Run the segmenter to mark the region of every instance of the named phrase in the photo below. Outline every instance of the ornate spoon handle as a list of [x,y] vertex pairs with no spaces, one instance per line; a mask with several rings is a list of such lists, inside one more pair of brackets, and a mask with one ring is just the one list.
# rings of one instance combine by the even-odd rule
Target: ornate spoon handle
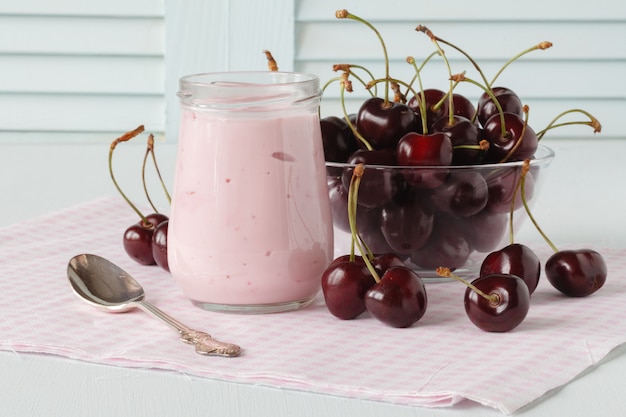
[[143,300],[134,302],[136,306],[149,313],[155,317],[163,321],[171,327],[177,330],[183,342],[194,345],[197,353],[203,355],[211,355],[231,357],[239,356],[241,349],[238,345],[218,341],[205,332],[194,330],[184,325],[153,305]]

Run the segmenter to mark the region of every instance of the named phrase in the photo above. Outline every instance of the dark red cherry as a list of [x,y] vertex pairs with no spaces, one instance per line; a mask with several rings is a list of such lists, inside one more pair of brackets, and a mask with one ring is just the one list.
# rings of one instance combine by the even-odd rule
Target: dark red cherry
[[479,149],[479,128],[466,117],[455,115],[451,125],[449,117],[445,116],[436,121],[432,126],[431,133],[438,132],[447,134],[450,138],[453,148],[453,154],[451,162],[452,165],[460,165],[475,164],[481,162],[484,156],[485,151]]
[[437,213],[432,231],[431,236],[427,243],[419,249],[411,254],[410,260],[420,267],[426,269],[435,269],[441,266],[446,266],[453,270],[464,265],[469,257],[472,251],[467,239],[464,234],[462,228],[458,227],[459,222],[458,218],[441,213]]
[[427,242],[431,235],[434,221],[434,216],[432,210],[414,199],[410,201],[392,201],[383,207],[381,211],[381,230],[387,242],[394,252],[408,255],[421,248]]
[[367,290],[375,284],[375,280],[369,272],[362,261],[358,262],[351,262],[347,261],[332,263],[324,272],[322,276],[322,289],[326,305],[331,314],[340,319],[347,320],[355,318],[365,311],[365,305],[364,298]]
[[[335,227],[346,232],[350,232],[349,218],[348,213],[348,193],[340,177],[328,177],[327,182],[329,189],[329,197],[333,222]],[[379,223],[380,210],[375,208],[370,208],[359,205],[356,212],[356,221],[358,232],[363,232],[370,228],[379,227]]]
[[452,170],[443,184],[432,191],[431,199],[435,207],[444,212],[460,217],[468,217],[478,213],[486,207],[489,198],[487,183],[484,178],[479,172],[473,171],[460,171]]
[[344,119],[334,116],[329,116],[320,120],[321,131],[325,158],[326,161],[337,162],[345,162],[352,153],[358,149],[357,142],[352,131]]
[[471,283],[490,297],[489,301],[469,287],[465,290],[464,303],[467,316],[478,328],[490,332],[505,332],[513,329],[523,322],[530,308],[530,293],[526,284],[522,279],[516,276],[507,274],[490,274],[478,278]]
[[[448,115],[449,107],[449,100],[443,98],[446,97],[446,92],[436,89],[425,89],[423,92],[425,100],[426,116],[428,130],[429,132],[433,123],[442,117]],[[415,112],[417,119],[421,121],[422,109],[420,105],[422,99],[420,93],[410,99],[407,105]]]
[[483,131],[485,137],[489,142],[490,146],[486,154],[485,161],[496,163],[501,161],[506,157],[508,161],[519,161],[531,158],[533,157],[538,147],[538,138],[531,126],[525,124],[524,120],[521,116],[511,113],[504,113],[504,121],[506,134],[502,134],[502,120],[499,114],[494,115],[485,123]]
[[390,268],[396,266],[406,266],[403,260],[397,255],[393,253],[384,253],[373,256],[375,257],[372,260],[372,264],[378,273],[382,275]]
[[499,250],[492,252],[486,256],[481,265],[480,272],[481,276],[492,274],[510,274],[522,278],[527,285],[531,295],[535,290],[539,282],[541,271],[541,267],[540,260],[532,250],[526,246],[518,243],[513,243]]
[[581,249],[579,250],[564,250],[554,253],[547,261],[545,267],[546,276],[549,282],[558,290],[564,294],[571,297],[583,297],[592,294],[602,287],[606,281],[607,271],[607,266],[602,256],[596,251],[589,249]]
[[461,116],[469,120],[473,119],[476,112],[476,109],[472,101],[462,94],[454,93],[453,96],[453,102],[454,108],[453,115]]
[[420,277],[412,270],[403,266],[396,266],[388,269],[377,283],[368,290],[365,296],[365,303],[367,311],[378,320],[392,327],[403,328],[411,326],[423,316],[427,307],[427,296],[425,287]]
[[153,265],[156,263],[152,252],[152,239],[154,230],[158,224],[169,219],[166,215],[159,213],[153,213],[145,217],[149,224],[145,224],[141,221],[128,227],[124,233],[123,238],[123,247],[128,255],[137,262],[143,265]]
[[[523,112],[523,105],[518,95],[510,89],[505,87],[493,87],[492,91],[501,107],[503,112],[508,112],[522,116]],[[480,97],[478,101],[477,112],[478,110],[478,119],[482,126],[485,126],[486,122],[494,115],[500,113],[490,96],[485,92]]]
[[398,141],[403,135],[415,128],[416,118],[415,113],[406,105],[385,100],[378,97],[373,97],[366,100],[361,106],[357,114],[356,125],[357,131],[364,136],[367,141],[376,149],[389,148],[395,148]]
[[419,133],[411,132],[401,138],[397,146],[397,157],[398,165],[403,166],[411,166],[426,167],[414,170],[405,170],[404,172],[407,182],[419,188],[431,189],[435,188],[443,183],[447,175],[448,171],[442,168],[428,169],[428,167],[450,165],[453,153],[452,144],[450,139],[445,133],[436,133],[425,135]]
[[484,210],[473,216],[463,219],[462,227],[464,231],[464,235],[469,243],[471,248],[479,252],[488,252],[497,248],[505,235],[508,226],[509,216],[504,213],[496,213],[488,210]]
[[[402,187],[402,177],[393,169],[389,169],[381,168],[381,166],[392,166],[396,165],[395,151],[389,148],[377,150],[358,150],[347,160],[348,164],[356,165],[362,163],[366,166],[360,183],[358,195],[358,204],[362,206],[373,208],[382,206],[392,199]],[[353,171],[353,168],[344,168],[342,179],[345,189],[349,189],[349,186]]]
[[169,272],[169,267],[167,251],[167,237],[169,221],[168,220],[164,220],[157,225],[154,230],[152,238],[152,252],[155,263],[163,269]]

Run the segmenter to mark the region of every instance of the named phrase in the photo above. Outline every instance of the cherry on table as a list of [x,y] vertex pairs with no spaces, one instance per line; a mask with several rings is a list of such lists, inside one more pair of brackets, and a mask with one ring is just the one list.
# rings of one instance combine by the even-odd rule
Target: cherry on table
[[404,266],[395,266],[388,269],[377,283],[366,292],[365,303],[367,311],[378,320],[392,327],[403,328],[411,326],[423,316],[427,307],[427,298],[426,289],[420,277],[412,270]]
[[154,265],[156,262],[153,255],[152,242],[154,231],[158,224],[168,219],[164,214],[158,213],[152,213],[146,217],[147,224],[142,220],[128,227],[123,234],[123,247],[128,255],[137,262],[143,265]]
[[485,257],[481,265],[480,272],[480,276],[495,274],[510,274],[522,278],[529,288],[530,295],[534,292],[540,279],[541,271],[541,264],[539,258],[530,248],[525,245],[517,243],[513,243],[508,245],[501,249],[490,253]]
[[160,267],[165,270],[169,272],[170,271],[169,267],[168,256],[167,239],[169,223],[169,220],[166,219],[155,226],[152,238],[152,253],[155,263]]
[[475,279],[471,284],[485,295],[482,295],[471,287],[465,288],[464,303],[466,313],[471,322],[482,330],[489,332],[506,332],[513,329],[523,322],[530,308],[530,294],[527,284],[520,278],[514,275],[506,274],[490,274]]
[[603,258],[597,251],[589,249],[580,249],[578,250],[564,250],[558,251],[551,256],[546,263],[545,268],[546,276],[548,280],[557,290],[570,297],[584,297],[593,294],[603,286],[606,280],[607,274],[607,267]]
[[322,276],[322,290],[326,305],[331,314],[340,319],[345,320],[354,319],[366,310],[364,298],[368,289],[372,287],[375,283],[374,277],[370,274],[362,260],[352,262],[344,259],[338,260],[331,263],[324,272]]

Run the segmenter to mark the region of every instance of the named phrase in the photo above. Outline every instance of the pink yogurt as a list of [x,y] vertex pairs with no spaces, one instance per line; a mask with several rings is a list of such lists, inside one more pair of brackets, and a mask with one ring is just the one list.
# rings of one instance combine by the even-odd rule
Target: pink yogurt
[[319,120],[316,107],[290,108],[284,111],[240,111],[214,112],[195,106],[182,106],[181,122],[168,237],[168,259],[171,272],[184,294],[196,305],[211,310],[246,312],[271,312],[295,309],[309,304],[320,288],[321,275],[333,256],[333,237]]

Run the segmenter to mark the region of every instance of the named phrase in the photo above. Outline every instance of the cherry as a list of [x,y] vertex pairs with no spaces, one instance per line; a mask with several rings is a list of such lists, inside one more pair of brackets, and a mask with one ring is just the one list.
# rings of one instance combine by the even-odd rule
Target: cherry
[[478,127],[467,118],[455,114],[451,125],[447,116],[442,117],[432,125],[431,132],[439,132],[447,134],[450,138],[453,148],[453,154],[451,162],[452,165],[460,165],[475,164],[481,162],[484,156],[484,151],[480,145],[479,132]]
[[364,298],[369,288],[375,284],[374,279],[367,269],[362,261],[358,261],[350,262],[349,260],[331,263],[324,272],[322,276],[322,289],[326,305],[331,314],[340,319],[347,320],[355,318],[366,310]]
[[506,133],[503,134],[502,118],[500,114],[496,114],[486,121],[483,129],[485,137],[489,142],[490,146],[486,156],[486,162],[519,161],[533,157],[538,147],[538,141],[537,136],[533,129],[526,123],[522,117],[516,114],[506,112],[502,114]]
[[388,269],[379,281],[368,290],[365,295],[365,303],[367,311],[378,320],[392,327],[403,328],[411,326],[423,316],[427,307],[427,298],[426,289],[420,277],[412,270],[404,266],[395,266]]
[[538,284],[541,273],[541,267],[540,260],[530,248],[524,245],[516,243],[512,243],[499,250],[489,253],[484,259],[481,265],[480,272],[480,276],[492,274],[510,274],[522,278],[528,287],[530,294],[534,292]]
[[356,126],[358,132],[362,134],[375,149],[388,148],[394,148],[401,137],[408,132],[414,129],[416,124],[416,117],[414,112],[406,105],[385,100],[378,97],[373,97],[366,100],[361,106],[357,113]]
[[441,214],[435,218],[434,226],[431,237],[427,243],[419,249],[411,254],[410,260],[423,269],[434,269],[442,265],[446,265],[453,270],[464,265],[469,257],[472,251],[467,239],[457,225],[458,220],[451,216]]
[[146,216],[147,223],[140,221],[128,227],[124,233],[123,238],[123,245],[125,250],[130,257],[139,263],[145,265],[153,265],[156,263],[153,255],[152,241],[155,228],[162,222],[167,220],[167,216],[159,213],[154,213]]
[[[349,232],[350,228],[348,214],[348,192],[344,185],[340,177],[328,177],[327,182],[329,189],[329,195],[332,217],[334,226],[343,231]],[[357,211],[357,215],[356,219],[359,231],[364,231],[370,228],[374,228],[378,227],[379,223],[380,210],[376,208],[370,208],[362,206]]]
[[488,252],[496,249],[502,240],[508,223],[508,215],[500,213],[494,213],[488,210],[484,210],[477,214],[463,219],[463,223],[464,235],[468,242],[471,248],[479,252]]
[[344,119],[334,116],[329,116],[320,120],[320,124],[322,137],[325,160],[331,162],[345,162],[352,153],[358,149],[357,142],[352,131]]
[[434,205],[443,212],[451,214],[460,217],[469,217],[483,210],[487,206],[489,196],[487,183],[484,178],[479,172],[473,171],[456,171],[452,170],[443,184],[432,191],[431,199]]
[[[401,138],[397,145],[397,157],[398,165],[405,166],[420,166],[424,167],[435,166],[446,166],[451,164],[453,152],[451,140],[446,134],[440,133],[435,133],[426,135],[414,132],[410,132]],[[431,169],[421,168],[417,170],[406,170],[405,175],[407,182],[417,187],[429,189],[435,188],[443,183],[447,175],[447,170],[443,169]]]
[[476,111],[474,104],[465,96],[457,93],[453,93],[453,97],[454,115],[464,117],[465,119],[472,120]]
[[607,269],[604,259],[598,252],[590,249],[580,249],[578,250],[566,250],[558,251],[549,258],[545,266],[546,276],[548,280],[557,290],[570,297],[584,297],[592,294],[602,287],[606,281]]
[[374,267],[379,274],[383,274],[390,268],[396,266],[406,266],[404,262],[398,255],[391,253],[385,253],[374,256],[371,262]]
[[431,209],[421,204],[416,200],[409,200],[411,201],[401,202],[393,201],[384,206],[381,211],[381,230],[386,241],[394,252],[407,255],[421,248],[427,242],[431,235],[434,221],[434,216]]
[[[391,200],[402,187],[402,178],[393,169],[377,168],[367,169],[363,176],[358,197],[359,205],[367,207],[379,207]],[[348,160],[347,163],[351,165],[360,164],[382,166],[392,166],[396,164],[396,158],[393,150],[388,148],[379,150],[356,150]],[[345,168],[343,174],[343,185],[348,190],[351,176],[353,172],[353,168]]]
[[167,236],[168,232],[169,220],[165,219],[156,225],[153,233],[151,245],[152,249],[152,253],[155,263],[160,267],[165,270],[169,272],[169,268],[167,246]]
[[[517,94],[509,88],[503,87],[493,87],[491,90],[501,107],[503,112],[513,113],[521,117],[523,105],[521,100]],[[499,110],[487,92],[483,92],[478,101],[478,119],[481,125],[485,126],[487,121],[488,120],[495,115],[499,114]]]
[[[438,89],[427,89],[423,90],[425,100],[423,109],[424,107],[426,109],[427,131],[429,131],[434,122],[441,118],[447,116],[449,108],[446,92]],[[419,120],[422,113],[422,97],[420,92],[418,94],[409,100],[408,105],[415,113]]]
[[[464,303],[466,313],[471,322],[482,330],[490,332],[507,332],[518,326],[526,317],[530,307],[530,294],[527,284],[520,278],[514,275],[506,274],[491,274],[477,278],[471,283],[474,288],[468,287],[465,292]],[[477,288],[482,294],[478,293]]]
[[555,253],[546,261],[545,270],[548,281],[559,291],[568,296],[575,297],[583,297],[592,294],[602,287],[606,281],[607,269],[604,259],[598,252],[590,249],[568,250],[560,251],[547,236],[540,227],[532,214],[524,196],[525,180],[530,168],[530,160],[524,160],[520,187],[524,207],[530,219],[538,231]]

